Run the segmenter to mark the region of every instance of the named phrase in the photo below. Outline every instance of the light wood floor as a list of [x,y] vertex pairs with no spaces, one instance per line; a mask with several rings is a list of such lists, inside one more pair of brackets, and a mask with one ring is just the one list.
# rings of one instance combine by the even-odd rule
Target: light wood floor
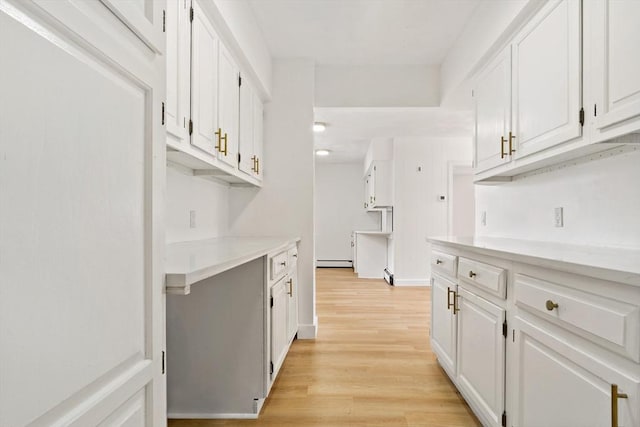
[[317,314],[319,318],[319,328],[317,340],[295,340],[292,346],[258,420],[170,420],[169,427],[242,426],[435,426],[481,426],[440,367],[430,349],[428,335],[430,308],[430,288],[391,287],[381,280],[359,280],[350,269],[317,269]]

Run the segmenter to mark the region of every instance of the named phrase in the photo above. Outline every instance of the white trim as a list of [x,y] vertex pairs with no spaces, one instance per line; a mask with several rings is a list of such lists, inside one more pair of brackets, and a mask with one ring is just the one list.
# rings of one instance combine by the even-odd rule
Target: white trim
[[407,286],[426,287],[430,287],[430,281],[428,278],[422,279],[399,279],[395,277],[394,278],[394,286]]
[[171,412],[167,414],[169,419],[257,419],[259,414],[245,413],[177,413]]
[[315,315],[313,324],[299,324],[298,331],[298,339],[316,339],[317,335],[318,323],[318,319]]

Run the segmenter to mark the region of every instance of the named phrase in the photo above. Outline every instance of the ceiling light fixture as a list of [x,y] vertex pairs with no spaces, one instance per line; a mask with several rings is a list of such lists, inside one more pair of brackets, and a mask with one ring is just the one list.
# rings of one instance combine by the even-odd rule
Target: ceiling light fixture
[[320,150],[316,150],[316,152],[315,152],[317,156],[328,156],[330,153],[330,151],[325,149],[318,149]]
[[326,127],[326,123],[320,122],[314,122],[313,127],[313,131],[318,133],[323,132],[325,131]]

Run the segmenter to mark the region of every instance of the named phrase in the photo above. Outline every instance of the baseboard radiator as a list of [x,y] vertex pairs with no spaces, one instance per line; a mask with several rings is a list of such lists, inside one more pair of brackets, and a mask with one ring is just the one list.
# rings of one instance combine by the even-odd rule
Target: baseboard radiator
[[353,264],[352,260],[316,260],[316,268],[352,268]]

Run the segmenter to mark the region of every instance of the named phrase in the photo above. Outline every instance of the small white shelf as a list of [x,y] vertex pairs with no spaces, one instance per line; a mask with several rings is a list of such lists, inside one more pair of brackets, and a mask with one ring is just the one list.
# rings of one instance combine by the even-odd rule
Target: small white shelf
[[166,252],[166,290],[168,294],[188,295],[192,284],[269,254],[278,252],[285,249],[292,244],[298,242],[301,238],[267,237],[223,237],[213,239],[179,242],[167,245]]
[[445,237],[428,237],[427,241],[434,244],[454,247],[478,252],[526,263],[553,268],[560,268],[578,274],[583,274],[633,285],[640,286],[640,250],[632,249],[558,243],[501,238],[480,237],[443,236]]

